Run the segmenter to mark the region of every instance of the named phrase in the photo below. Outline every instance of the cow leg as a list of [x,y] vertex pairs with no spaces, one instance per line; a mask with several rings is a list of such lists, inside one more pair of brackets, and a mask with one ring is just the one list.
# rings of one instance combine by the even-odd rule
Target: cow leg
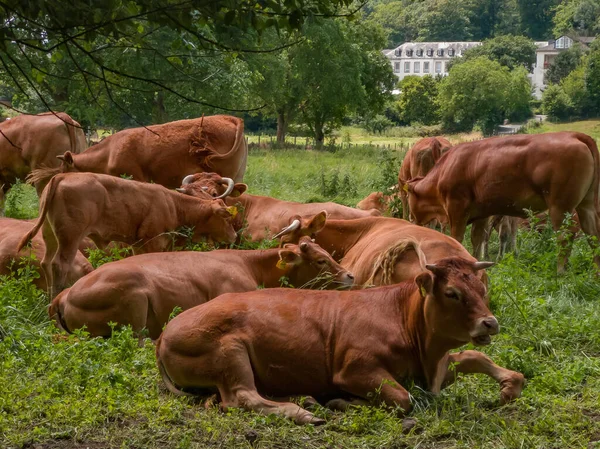
[[297,405],[290,402],[284,402],[280,403],[263,398],[257,391],[254,380],[254,375],[248,355],[244,348],[235,354],[223,354],[223,357],[227,357],[227,362],[223,369],[223,381],[218,386],[222,399],[222,406],[225,411],[229,407],[239,407],[266,415],[271,414],[277,414],[293,420],[298,424],[322,424],[326,421],[316,417],[308,411]]
[[66,288],[66,281],[68,274],[71,269],[78,250],[78,246],[80,239],[74,239],[67,242],[59,242],[57,250],[51,264],[52,276],[51,299],[65,288]]
[[404,413],[408,413],[412,407],[409,394],[400,384],[395,381],[393,376],[384,370],[376,370],[367,372],[359,368],[355,370],[348,366],[334,381],[337,387],[344,391],[349,393],[354,396],[368,400],[374,399],[377,404],[384,404],[390,407],[401,407]]
[[501,387],[500,402],[502,405],[519,397],[524,386],[525,382],[524,376],[520,373],[503,368],[497,365],[486,355],[480,352],[472,350],[468,350],[457,353],[449,354],[448,359],[448,370],[444,382],[445,387],[455,381],[459,373],[470,374],[474,374],[478,373],[485,374],[497,381]]
[[[597,252],[598,244],[598,240],[600,240],[600,218],[597,212],[596,212],[593,200],[589,201],[583,202],[575,209],[579,217],[582,231],[586,234],[589,245],[596,254]],[[597,267],[598,271],[600,271],[600,255],[594,255],[594,261]],[[596,240],[592,238],[596,236]]]
[[404,192],[403,185],[399,185],[400,196],[402,205],[402,218],[405,220],[410,220],[409,208],[408,201],[408,195],[405,190]]
[[487,260],[488,256],[488,241],[490,232],[489,227],[489,218],[486,218],[477,220],[472,223],[471,232],[471,241],[473,249],[473,254],[476,259],[481,260]]
[[333,410],[345,412],[349,408],[353,406],[367,406],[371,404],[363,399],[357,399],[357,398],[349,400],[338,398],[339,399],[334,399],[327,402],[325,406],[330,409]]
[[52,291],[52,284],[53,280],[51,263],[55,256],[58,248],[58,242],[50,224],[46,221],[42,226],[42,234],[45,246],[45,253],[41,262],[42,274],[46,279],[46,283],[50,299],[54,298],[54,295]]
[[[558,238],[559,252],[557,266],[557,272],[560,274],[565,274],[567,264],[572,248],[574,235],[567,231],[559,233]],[[549,209],[549,214],[552,225],[554,231],[558,231],[561,229],[566,213],[571,211],[555,207]]]
[[459,242],[459,244],[463,242],[468,220],[468,218],[465,214],[465,209],[459,206],[454,206],[448,209],[448,215],[450,223],[451,232],[451,236]]

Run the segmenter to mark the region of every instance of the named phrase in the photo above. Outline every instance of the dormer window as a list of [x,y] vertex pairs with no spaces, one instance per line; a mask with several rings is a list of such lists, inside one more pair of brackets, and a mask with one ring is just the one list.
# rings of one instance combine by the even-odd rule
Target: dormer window
[[427,50],[427,55],[428,57],[432,57],[434,52],[434,50],[430,48],[428,49]]
[[437,52],[437,56],[443,56],[444,54],[444,50],[442,49],[438,49]]
[[420,57],[424,56],[423,55],[423,49],[417,49],[416,51],[416,55]]
[[448,56],[452,57],[455,56],[455,50],[453,49],[448,49]]
[[407,57],[412,57],[413,55],[413,50],[407,50],[406,53]]
[[395,52],[395,56],[400,57],[402,54],[402,50],[400,49],[396,49]]

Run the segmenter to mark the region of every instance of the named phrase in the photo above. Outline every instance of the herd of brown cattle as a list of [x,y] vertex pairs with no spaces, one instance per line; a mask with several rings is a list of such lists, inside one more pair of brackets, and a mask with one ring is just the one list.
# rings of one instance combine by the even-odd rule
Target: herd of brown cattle
[[[0,175],[4,193],[15,180],[27,177],[40,193],[40,215],[36,222],[0,218],[0,274],[6,274],[24,257],[42,273],[35,285],[50,292],[49,316],[66,332],[85,327],[92,336],[110,337],[115,322],[155,341],[158,367],[167,388],[177,395],[215,395],[223,408],[236,407],[286,416],[300,423],[321,423],[311,412],[282,397],[310,396],[334,409],[373,402],[410,411],[410,395],[402,385],[411,380],[434,393],[455,380],[458,373],[484,373],[500,383],[502,404],[520,396],[525,380],[522,374],[496,366],[486,355],[474,350],[449,353],[465,344],[488,345],[500,326],[488,307],[486,270],[492,263],[480,262],[461,245],[467,224],[471,223],[475,256],[485,253],[491,228],[499,230],[501,250],[513,249],[519,217],[525,217],[525,210],[548,211],[551,224],[557,230],[567,213],[576,213],[583,233],[600,238],[599,204],[600,162],[595,141],[587,135],[567,132],[494,138],[452,146],[445,138],[424,138],[407,153],[399,172],[397,194],[371,193],[356,209],[332,203],[303,204],[248,194],[242,181],[248,159],[242,119],[226,116],[213,116],[121,131],[86,150],[80,125],[64,113],[21,116],[0,124]],[[279,238],[280,248],[260,250],[173,251],[189,238],[193,242],[206,241],[228,243]],[[87,247],[105,248],[111,241],[131,245],[135,255],[94,269],[84,255]],[[400,194],[405,220],[380,216],[393,196]],[[451,237],[423,225],[434,223],[450,228]],[[557,266],[563,272],[567,263],[564,255]],[[184,311],[169,321],[176,308]],[[285,285],[304,290],[275,288]]]

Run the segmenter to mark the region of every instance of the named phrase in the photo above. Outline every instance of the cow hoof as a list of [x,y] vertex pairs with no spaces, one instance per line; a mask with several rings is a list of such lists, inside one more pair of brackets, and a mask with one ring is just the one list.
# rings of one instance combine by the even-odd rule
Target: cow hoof
[[301,408],[298,413],[294,418],[296,423],[302,425],[308,424],[317,425],[321,425],[327,423],[324,419],[316,417],[311,413]]
[[300,405],[304,408],[308,410],[313,410],[317,408],[319,404],[317,400],[311,396],[306,396],[308,397],[305,397],[301,400]]
[[326,420],[316,417],[313,416],[310,422],[310,424],[317,426],[326,424]]
[[406,418],[402,420],[402,432],[405,434],[409,433],[417,424],[418,423],[417,419],[413,418]]
[[203,406],[205,409],[209,409],[217,405],[218,403],[218,401],[217,394],[214,394],[210,396],[204,401]]
[[514,400],[520,396],[526,381],[524,376],[520,373],[515,372],[510,377],[506,379],[501,382],[501,391],[500,404],[503,405]]

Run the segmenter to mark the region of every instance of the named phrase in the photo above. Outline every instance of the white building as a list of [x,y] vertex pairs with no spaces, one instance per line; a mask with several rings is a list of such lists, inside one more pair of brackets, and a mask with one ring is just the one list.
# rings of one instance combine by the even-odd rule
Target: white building
[[471,48],[481,45],[481,42],[406,42],[394,49],[384,50],[384,55],[390,59],[394,73],[400,80],[407,76],[414,75],[418,76],[433,75],[440,75],[445,76],[448,72],[448,62],[455,57],[462,56],[463,52]]
[[536,51],[536,62],[533,73],[532,82],[534,89],[534,96],[541,100],[542,93],[546,86],[546,73],[548,68],[554,59],[560,52],[572,47],[575,43],[579,43],[584,49],[589,49],[589,44],[596,38],[592,37],[578,37],[565,35],[558,38],[558,39],[547,42],[537,43],[538,47]]

